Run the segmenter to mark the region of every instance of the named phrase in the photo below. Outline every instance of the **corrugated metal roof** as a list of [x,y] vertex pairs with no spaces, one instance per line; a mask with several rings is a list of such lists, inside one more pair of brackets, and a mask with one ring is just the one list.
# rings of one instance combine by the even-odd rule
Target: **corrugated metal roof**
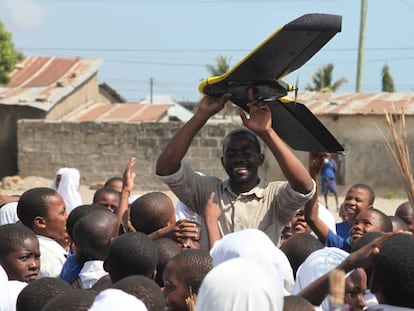
[[50,110],[54,105],[94,75],[104,61],[97,59],[72,58],[50,57],[27,57],[21,64],[17,65],[15,70],[10,73],[11,81],[8,85],[0,84],[0,104],[30,106],[46,111]]
[[414,114],[414,94],[390,93],[377,93],[373,94],[357,93],[349,93],[345,94],[335,93],[327,93],[303,92],[299,91],[297,101],[305,105],[316,115],[381,115],[385,112],[394,112],[399,113],[403,112],[408,115]]
[[159,121],[166,116],[168,109],[173,105],[167,104],[159,104],[155,105],[147,104],[110,104],[96,103],[87,107],[82,107],[80,111],[75,112],[64,120],[78,122],[86,121],[107,122],[154,122]]

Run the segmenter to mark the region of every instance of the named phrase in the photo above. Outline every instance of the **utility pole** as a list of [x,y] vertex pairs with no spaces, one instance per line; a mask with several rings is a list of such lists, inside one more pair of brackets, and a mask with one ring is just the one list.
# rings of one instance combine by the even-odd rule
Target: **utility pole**
[[359,42],[358,53],[357,71],[356,84],[356,92],[358,93],[362,92],[363,76],[364,63],[365,49],[365,35],[367,10],[368,0],[361,0],[360,24]]
[[154,83],[153,78],[150,78],[150,104],[153,104],[153,85]]

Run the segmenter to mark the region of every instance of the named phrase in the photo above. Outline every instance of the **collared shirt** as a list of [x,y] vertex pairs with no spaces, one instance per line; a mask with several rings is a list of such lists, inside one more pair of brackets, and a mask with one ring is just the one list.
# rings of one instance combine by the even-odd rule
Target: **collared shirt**
[[[311,192],[307,194],[303,194],[296,191],[290,186],[288,182],[277,181],[268,183],[262,180],[254,188],[247,192],[237,195],[232,191],[229,180],[223,181],[216,177],[212,176],[201,176],[192,170],[189,166],[182,162],[179,170],[171,175],[165,176],[158,176],[185,205],[200,214],[202,214],[211,192],[215,192],[215,202],[218,203],[222,211],[222,215],[219,220],[219,224],[222,235],[248,228],[256,228],[261,230],[268,234],[272,241],[277,245],[282,227],[291,220],[297,209],[301,208],[314,194],[315,190],[315,183]],[[204,226],[203,224],[202,233],[202,244],[204,248],[206,242],[203,232]]]
[[45,277],[58,277],[66,259],[67,253],[63,247],[59,243],[52,239],[41,235],[37,235],[38,241],[39,239],[40,261],[41,265],[38,278]]

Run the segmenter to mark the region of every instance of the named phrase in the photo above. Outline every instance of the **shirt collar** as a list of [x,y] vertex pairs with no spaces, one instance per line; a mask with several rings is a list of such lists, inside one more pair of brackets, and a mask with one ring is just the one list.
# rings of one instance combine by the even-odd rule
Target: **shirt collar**
[[[248,191],[240,194],[241,196],[245,196],[254,195],[258,198],[262,198],[266,195],[264,194],[267,183],[263,180],[259,178],[259,182],[255,187]],[[232,190],[229,178],[222,183],[222,186],[223,190],[228,192],[237,197],[237,196]]]

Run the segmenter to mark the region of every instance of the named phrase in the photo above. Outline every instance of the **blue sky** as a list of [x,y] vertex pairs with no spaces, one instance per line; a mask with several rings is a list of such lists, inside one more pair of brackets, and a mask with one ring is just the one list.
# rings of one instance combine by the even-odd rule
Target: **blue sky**
[[[99,70],[99,81],[107,83],[116,89],[130,101],[142,100],[149,92],[151,77],[154,82],[154,94],[168,94],[177,100],[197,100],[201,97],[197,90],[200,81],[210,75],[206,68],[206,64],[214,64],[217,56],[222,55],[230,59],[230,65],[235,64],[279,27],[304,14],[311,13],[329,13],[343,16],[342,32],[338,34],[316,55],[304,66],[283,79],[293,84],[299,75],[300,88],[304,89],[312,74],[319,68],[329,63],[335,64],[334,79],[345,77],[348,81],[338,92],[355,92],[359,28],[360,0],[177,0],[0,0],[0,19],[11,33],[16,47],[29,56],[74,56],[103,59],[105,63]],[[381,88],[381,70],[384,64],[388,64],[398,92],[411,93],[414,89],[414,0],[368,0],[368,8],[363,93],[378,93]]]

